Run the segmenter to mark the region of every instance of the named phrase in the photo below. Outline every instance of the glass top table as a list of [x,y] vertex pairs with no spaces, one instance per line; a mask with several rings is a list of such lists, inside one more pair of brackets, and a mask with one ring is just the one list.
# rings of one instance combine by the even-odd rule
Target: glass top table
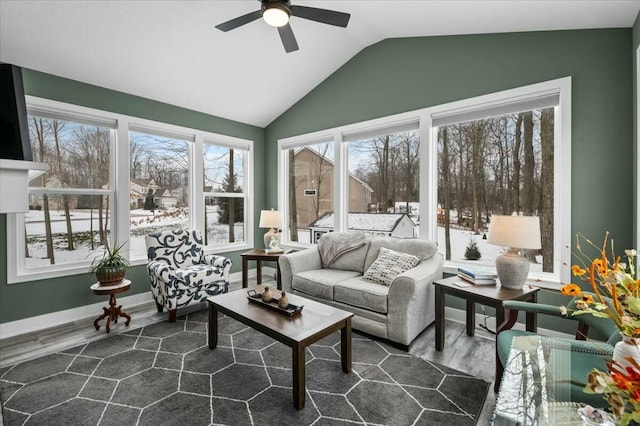
[[492,425],[498,426],[509,425],[581,425],[586,424],[577,412],[585,404],[574,401],[571,394],[571,353],[569,344],[557,339],[552,339],[539,336],[518,336],[513,339],[512,346],[505,367],[492,419]]

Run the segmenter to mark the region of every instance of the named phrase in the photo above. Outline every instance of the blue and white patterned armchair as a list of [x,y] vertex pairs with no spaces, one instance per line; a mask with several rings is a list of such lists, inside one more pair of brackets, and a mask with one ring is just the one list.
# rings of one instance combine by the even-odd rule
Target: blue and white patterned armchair
[[195,230],[180,230],[179,229],[148,234],[145,238],[148,262],[147,266],[151,282],[151,288],[159,313],[166,307],[169,312],[169,321],[173,323],[176,319],[177,308],[186,306],[192,303],[205,301],[207,297],[228,292],[229,272],[232,265],[231,260],[223,256],[205,255],[202,246],[202,238],[200,232]]

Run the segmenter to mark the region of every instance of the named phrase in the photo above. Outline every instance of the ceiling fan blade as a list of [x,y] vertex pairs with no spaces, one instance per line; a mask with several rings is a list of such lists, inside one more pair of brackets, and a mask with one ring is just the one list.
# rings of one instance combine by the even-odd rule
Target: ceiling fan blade
[[289,53],[295,51],[299,49],[296,39],[292,30],[289,24],[285,25],[277,28],[284,47],[286,52]]
[[293,5],[290,7],[292,15],[302,18],[318,22],[341,27],[347,27],[350,18],[350,14],[336,11],[304,6],[295,6]]
[[257,11],[246,14],[236,18],[230,20],[215,26],[215,28],[225,32],[229,31],[251,22],[258,19],[262,17],[262,10],[257,10]]

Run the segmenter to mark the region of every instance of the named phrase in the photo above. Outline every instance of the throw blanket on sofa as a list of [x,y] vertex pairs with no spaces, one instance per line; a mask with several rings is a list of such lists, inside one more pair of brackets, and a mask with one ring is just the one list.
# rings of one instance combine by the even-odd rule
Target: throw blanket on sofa
[[366,238],[364,233],[359,231],[348,232],[332,233],[332,238],[324,238],[324,236],[319,239],[318,247],[323,267],[325,267],[329,265],[339,258],[343,254],[363,246],[366,242]]

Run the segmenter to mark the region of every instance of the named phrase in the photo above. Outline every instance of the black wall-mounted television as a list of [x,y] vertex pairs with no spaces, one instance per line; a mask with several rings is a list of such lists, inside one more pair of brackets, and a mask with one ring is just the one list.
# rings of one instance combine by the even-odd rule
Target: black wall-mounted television
[[26,106],[22,76],[22,68],[11,64],[0,63],[0,158],[16,160],[33,161],[28,129]]

